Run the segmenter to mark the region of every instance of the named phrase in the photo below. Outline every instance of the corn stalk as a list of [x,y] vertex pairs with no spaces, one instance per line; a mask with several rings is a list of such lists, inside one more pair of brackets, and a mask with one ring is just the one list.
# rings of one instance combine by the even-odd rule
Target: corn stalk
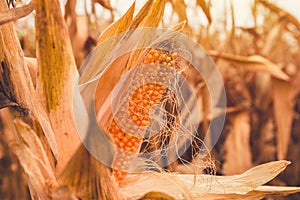
[[75,152],[78,147],[80,142],[77,133],[73,119],[72,111],[73,93],[75,83],[75,79],[77,75],[77,70],[73,55],[68,32],[64,19],[60,10],[60,5],[58,0],[53,1],[47,0],[36,0],[35,5],[36,15],[35,20],[37,47],[38,72],[37,89],[41,101],[42,107],[46,112],[48,116],[56,138],[58,149],[57,173],[60,173]]

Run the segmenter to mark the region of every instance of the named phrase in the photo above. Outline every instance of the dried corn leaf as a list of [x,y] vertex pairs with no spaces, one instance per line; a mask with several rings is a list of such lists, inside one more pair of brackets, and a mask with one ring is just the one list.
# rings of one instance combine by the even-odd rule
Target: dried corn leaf
[[171,28],[169,29],[173,31],[177,31],[181,32],[184,28],[186,24],[187,21],[185,20],[177,24]]
[[93,0],[94,3],[98,3],[103,7],[107,9],[111,12],[113,12],[113,9],[111,5],[109,0]]
[[[226,36],[226,38],[224,42],[224,47],[222,48],[222,52],[225,52],[228,47],[232,46],[234,49],[234,44],[232,43],[236,41],[232,40],[234,39],[235,33],[235,23],[234,10],[232,1],[230,1],[230,5],[231,17],[231,24],[232,24],[231,28],[230,33],[229,32]],[[226,22],[227,24],[227,21]]]
[[[97,51],[97,58],[95,61],[86,59],[87,61],[85,62],[89,62],[89,67],[87,71],[84,67],[80,69],[81,78],[81,83],[86,82],[94,77],[97,73],[102,73],[99,71],[99,67],[103,62],[105,60],[111,55],[112,55],[113,50],[114,51],[120,47],[116,47],[120,44],[125,33],[129,28],[132,23],[135,6],[135,2],[129,9],[121,18],[106,29],[100,36],[97,42],[101,49],[104,49],[101,51]],[[121,66],[126,64],[128,58],[127,58]],[[83,66],[88,64],[87,63],[83,63]],[[108,40],[109,38],[109,41],[105,41]],[[118,73],[114,74],[117,75]]]
[[252,2],[251,11],[253,17],[254,23],[254,27],[253,27],[255,31],[257,28],[257,5],[256,0],[253,4]]
[[17,131],[22,140],[12,146],[13,150],[17,156],[25,172],[28,177],[29,185],[30,190],[33,197],[46,198],[47,193],[50,194],[52,189],[58,186],[58,184],[45,151],[40,140],[37,136],[35,132],[26,124],[20,120],[16,120],[15,123]]
[[50,195],[50,191],[54,188],[51,187],[56,187],[57,183],[55,179],[53,179],[53,176],[52,169],[47,168],[44,164],[25,144],[20,144],[22,145],[17,145],[13,146],[13,150],[17,156],[28,178],[31,195],[33,196],[40,197],[37,199],[47,199],[47,194],[44,192],[48,191]]
[[163,192],[175,198],[180,199],[184,196],[189,198],[193,197],[209,199],[230,199],[234,197],[237,199],[252,199],[257,196],[263,196],[271,194],[279,194],[300,192],[300,188],[298,187],[274,187],[261,187],[261,186],[274,178],[282,171],[283,171],[290,162],[286,161],[276,161],[264,164],[255,167],[239,175],[229,176],[193,175],[184,175],[153,173],[144,173],[128,176],[121,184],[121,191],[125,198],[129,199],[142,197],[146,193],[153,191]]
[[[99,44],[100,43],[110,38],[115,35],[126,31],[129,27],[132,22],[135,8],[135,3],[133,3],[133,4],[123,16],[118,20],[112,24],[106,29],[104,30],[98,39],[97,43]],[[116,42],[118,42],[117,40]]]
[[61,182],[67,185],[72,191],[77,196],[81,199],[109,200],[121,199],[116,184],[112,179],[110,168],[102,164],[102,163],[89,153],[85,146],[81,145],[76,153],[72,158],[63,172],[60,178]]
[[48,170],[51,180],[55,181],[56,179],[54,176],[54,174],[51,174],[52,169],[48,158],[45,150],[42,144],[42,143],[36,133],[26,124],[22,121],[17,119],[17,120],[14,121],[15,126],[17,131],[25,143],[29,148],[34,155],[44,164],[46,169]]
[[39,95],[39,99],[43,106],[42,110],[46,111],[55,135],[59,152],[57,167],[58,172],[64,167],[78,147],[80,142],[74,122],[72,109],[74,85],[77,74],[77,70],[74,58],[67,28],[60,9],[60,5],[58,0],[36,0],[35,3],[36,16],[35,21],[37,46],[38,68],[39,73],[38,75],[37,88]]
[[35,132],[26,124],[20,120],[16,120],[15,123],[18,134],[22,140],[18,140],[18,142],[12,143],[12,148],[19,160],[21,165],[25,172],[28,178],[29,188],[30,189],[32,198],[37,199],[47,199],[47,195],[51,193],[52,189],[58,186],[58,184],[52,168],[49,161],[45,151],[40,140],[37,136]]
[[[98,75],[104,71],[99,72],[99,67],[102,63],[106,65],[115,60],[117,55],[122,55],[119,49],[125,41],[125,40],[129,40],[130,36],[136,28],[151,27],[157,27],[162,18],[164,9],[165,1],[156,0],[152,0],[146,2],[146,3],[136,16],[132,22],[132,17],[134,10],[134,3],[130,8],[124,16],[114,25],[107,29],[99,39],[98,43],[102,42],[100,48],[105,50],[101,51],[97,51],[96,60],[85,59],[90,64],[84,63],[85,66],[89,65],[88,71],[86,68],[82,68],[79,72],[83,75],[80,78],[80,83],[85,83],[92,79],[96,75]],[[129,66],[132,66],[139,57],[139,52],[135,52],[132,56]],[[135,43],[138,44],[147,43],[146,37],[141,36],[135,39]],[[126,66],[127,60],[123,60],[122,64],[119,66]],[[125,33],[126,30],[134,30],[130,32]],[[109,42],[105,41],[109,38]],[[116,76],[119,73],[115,73]]]
[[292,93],[294,89],[294,88],[290,82],[284,82],[279,80],[273,79],[273,97],[274,101],[273,108],[274,114],[277,130],[276,135],[277,153],[277,157],[278,159],[282,159],[286,158],[290,140],[291,136],[291,132],[294,113],[294,103],[292,99]]
[[253,200],[253,199],[257,200],[262,199],[267,196],[272,195],[286,195],[295,193],[299,192],[300,187],[285,187],[267,186],[260,186],[256,189],[246,194],[230,194],[206,195],[196,195],[197,199],[200,198],[198,199],[218,200],[222,200],[226,199],[235,200]]
[[277,40],[278,41],[282,35],[283,29],[283,28],[285,25],[285,23],[281,21],[282,22],[280,22],[276,24],[272,28],[269,32],[264,43],[264,45],[261,51],[261,54],[265,56],[271,55],[272,53],[273,48],[275,48],[278,44]]
[[212,51],[208,51],[209,55],[220,58],[226,61],[237,64],[238,67],[251,71],[258,72],[256,71],[266,72],[278,79],[286,81],[290,79],[288,75],[281,70],[280,67],[269,60],[259,55],[247,56],[242,56],[226,53],[221,53],[216,51],[210,50]]
[[[99,110],[101,106],[103,111],[102,114],[100,112],[98,115],[99,122],[104,122],[108,121],[103,118],[103,117],[107,117],[107,113],[108,109],[112,109],[109,107],[111,103],[109,96],[113,90],[113,89],[120,79],[123,74],[125,70],[126,63],[128,60],[129,56],[128,54],[118,58],[115,62],[112,63],[107,71],[100,77],[98,81],[98,85],[96,91],[96,97],[95,104],[96,110]],[[109,83],[111,84],[106,84]]]
[[0,12],[0,25],[13,21],[14,21],[26,16],[31,13],[34,9],[34,0],[31,0],[30,3],[21,7],[16,8]]
[[210,7],[209,3],[208,3],[204,0],[197,0],[196,2],[197,6],[200,6],[206,16],[207,19],[209,24],[211,24],[212,20],[210,13]]
[[165,4],[165,0],[148,0],[136,16],[133,21],[130,27],[130,29],[133,29],[145,27],[157,27],[159,24],[162,18],[164,12]]
[[226,154],[222,172],[226,175],[230,175],[240,173],[248,169],[252,166],[252,160],[250,144],[250,117],[248,112],[242,112],[237,114],[232,117],[232,125],[229,133],[226,139],[224,146]]
[[188,20],[186,12],[186,9],[187,7],[184,1],[185,0],[170,0],[170,1],[172,5],[172,7],[175,13],[176,12],[178,15],[179,21]]
[[[0,163],[1,161],[0,168],[1,175],[0,180],[1,180],[0,189],[1,199],[6,200],[16,199],[20,200],[27,199],[28,194],[28,190],[27,181],[23,174],[23,171],[21,166],[20,165],[16,156],[12,151],[4,137],[2,137],[2,133],[1,132],[0,141]],[[13,132],[9,132],[10,135]]]
[[272,11],[287,19],[290,22],[296,26],[299,31],[300,29],[300,24],[298,20],[292,15],[279,7],[274,4],[269,2],[270,1],[261,0],[257,0],[257,2],[263,5],[268,8]]
[[[147,2],[134,19],[132,24],[129,29],[141,28],[150,27],[157,27],[159,24],[162,18],[164,11],[165,4],[165,0],[151,0]],[[127,69],[131,68],[135,65],[137,61],[142,55],[142,54],[146,52],[140,51],[136,51],[131,54],[131,55],[127,64]],[[142,35],[138,38],[136,42],[141,45],[146,46],[142,44],[148,44],[151,39],[148,35],[147,37],[144,36],[148,33],[145,31],[144,35]]]
[[54,131],[51,125],[51,123],[49,117],[44,109],[41,105],[42,104],[37,103],[35,109],[35,115],[39,122],[42,128],[48,143],[55,158],[57,161],[59,154],[59,149],[57,141],[55,136]]

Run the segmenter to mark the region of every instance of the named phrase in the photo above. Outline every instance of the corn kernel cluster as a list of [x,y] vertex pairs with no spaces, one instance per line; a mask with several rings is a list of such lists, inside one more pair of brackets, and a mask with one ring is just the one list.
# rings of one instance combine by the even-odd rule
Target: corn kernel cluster
[[[131,120],[137,127],[146,127],[150,124],[151,120],[149,112],[152,107],[156,104],[159,104],[166,90],[165,84],[169,81],[171,71],[177,70],[176,62],[177,54],[175,53],[164,52],[160,50],[151,49],[145,56],[141,64],[148,65],[147,74],[149,75],[142,74],[141,78],[145,79],[157,76],[154,82],[144,84],[132,90],[128,99],[128,108],[127,113],[130,117],[130,119],[122,119],[125,125],[131,124],[125,120]],[[132,127],[131,133],[121,128],[114,118],[107,130],[118,150],[113,162],[114,174],[117,180],[121,180],[126,174],[125,170],[129,168],[135,153],[139,150],[143,137],[139,134],[133,134],[132,132],[137,131],[136,127]],[[129,88],[132,88],[138,82],[142,81],[141,79],[137,78]]]
[[129,114],[132,120],[136,125],[141,126],[147,126],[149,125],[151,120],[149,114],[150,108],[159,103],[162,97],[162,96],[166,89],[165,87],[159,84],[153,83],[155,84],[147,84],[140,87],[134,91],[131,95],[131,97],[129,103]]

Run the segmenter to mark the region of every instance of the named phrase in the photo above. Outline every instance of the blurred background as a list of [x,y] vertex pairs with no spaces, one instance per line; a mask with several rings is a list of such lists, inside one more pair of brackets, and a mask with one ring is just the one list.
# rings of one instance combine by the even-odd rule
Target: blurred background
[[[223,77],[226,89],[227,101],[227,116],[223,132],[217,144],[212,151],[212,156],[216,166],[215,173],[221,175],[228,175],[240,173],[256,165],[270,161],[285,159],[293,162],[283,173],[269,184],[274,185],[287,185],[300,186],[300,55],[300,0],[275,0],[271,1],[255,0],[167,0],[161,27],[171,27],[184,20],[188,21],[183,31],[203,46],[212,57]],[[86,56],[95,46],[98,37],[104,29],[123,15],[134,1],[110,0],[62,0],[61,4],[69,29],[73,50],[78,68]],[[15,22],[19,38],[26,57],[35,57],[34,13],[24,18]],[[144,4],[145,0],[136,0],[137,12]],[[295,194],[285,198],[294,200],[300,199],[300,195]],[[199,135],[205,131],[205,121],[199,127]],[[268,199],[286,199],[283,197],[268,197]],[[26,3],[17,1],[16,7]]]

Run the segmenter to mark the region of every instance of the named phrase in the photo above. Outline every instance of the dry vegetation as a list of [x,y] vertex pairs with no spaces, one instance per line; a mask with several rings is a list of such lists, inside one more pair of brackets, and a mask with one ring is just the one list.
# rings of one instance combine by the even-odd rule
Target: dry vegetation
[[[229,21],[215,22],[210,13],[211,7],[210,1],[196,0],[196,6],[207,17],[208,26],[201,25],[197,31],[182,20],[188,20],[184,0],[169,0],[165,1],[149,0],[137,15],[133,16],[135,9],[134,3],[121,18],[108,28],[114,17],[114,10],[108,1],[93,0],[91,12],[83,16],[77,16],[75,12],[76,0],[66,0],[64,17],[60,11],[59,0],[33,0],[27,5],[9,9],[6,0],[0,0],[0,129],[0,199],[171,199],[180,197],[184,199],[299,199],[300,183],[300,57],[300,22],[290,14],[268,1],[254,0],[251,8],[254,22],[254,27],[236,27],[234,17]],[[128,30],[144,27],[162,27],[187,33],[202,46],[212,58],[222,75],[225,85],[227,101],[226,121],[221,136],[212,151],[209,161],[200,160],[189,151],[183,156],[191,163],[201,165],[201,171],[192,171],[189,164],[175,163],[167,168],[181,174],[145,172],[125,177],[120,183],[114,179],[111,169],[101,163],[91,155],[80,142],[73,117],[73,109],[74,85],[77,80],[79,68],[84,59],[93,48],[114,35]],[[125,71],[131,68],[148,54],[137,51],[118,59],[100,80],[97,96],[96,109],[100,109],[109,95],[114,85]],[[198,127],[198,137],[202,139],[207,131],[210,119],[209,96],[203,80],[195,80],[199,102],[203,102],[203,118]],[[172,12],[178,16],[178,24],[167,24],[162,20],[166,2],[173,6]],[[96,10],[95,5],[101,6],[111,13],[111,19],[104,21]],[[31,27],[27,21],[11,22],[30,14],[34,10],[35,28]],[[98,61],[102,62],[101,58],[106,56],[120,40],[103,47]],[[228,13],[234,16],[234,10],[232,6]],[[226,29],[228,23],[233,25],[230,30]],[[15,29],[14,22],[23,29]],[[137,38],[137,42],[145,42],[143,38]],[[109,121],[110,116],[100,118]],[[284,194],[297,193],[286,197]],[[267,183],[274,186],[262,186]],[[107,122],[100,121],[99,125]],[[190,173],[200,174],[195,176]]]

